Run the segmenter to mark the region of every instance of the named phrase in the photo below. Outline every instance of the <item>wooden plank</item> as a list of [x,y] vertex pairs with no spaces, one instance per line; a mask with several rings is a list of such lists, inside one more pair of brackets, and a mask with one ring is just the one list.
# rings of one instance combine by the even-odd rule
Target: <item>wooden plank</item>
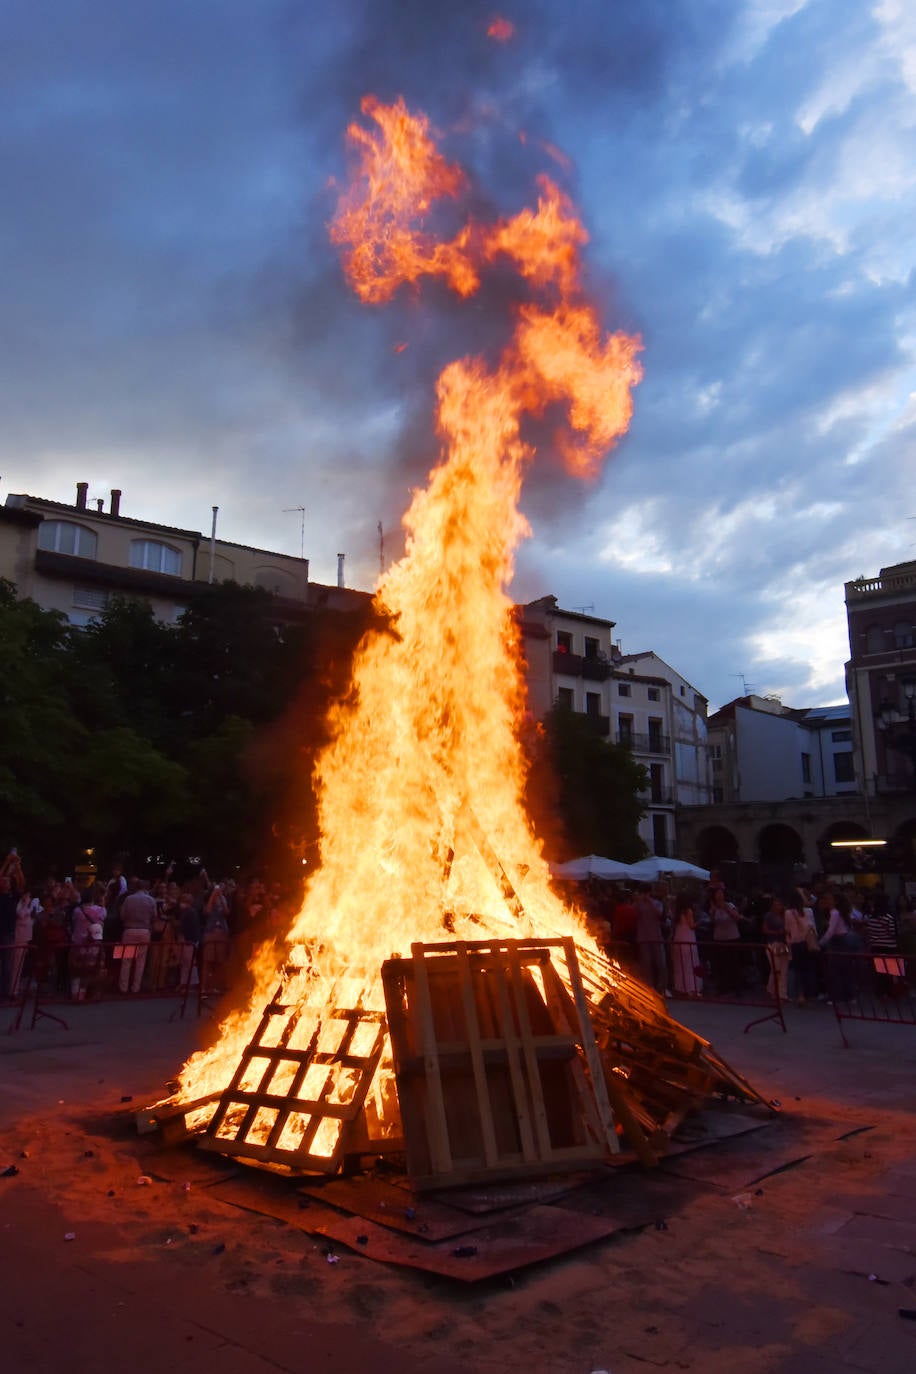
[[495,972],[498,1008],[500,1013],[516,1118],[518,1127],[523,1161],[527,1163],[534,1162],[537,1153],[532,1127],[531,1113],[525,1079],[521,1065],[522,1045],[516,1030],[506,980],[504,964],[501,960]]
[[498,1154],[487,1075],[481,1048],[479,1023],[467,949],[460,943],[456,953],[459,982],[465,1014],[470,1054],[473,1070],[485,1160],[488,1165],[496,1166]]
[[614,1119],[607,1093],[604,1072],[598,1052],[590,1017],[589,1007],[585,997],[580,976],[574,940],[570,937],[563,942],[573,998],[579,1017],[583,1051],[588,1065],[592,1089],[608,1147],[611,1153],[619,1153],[620,1143],[616,1134]]
[[533,1121],[538,1158],[549,1159],[552,1150],[547,1114],[543,1094],[538,1061],[532,1041],[532,1035],[524,985],[517,951],[511,942],[507,942],[506,953],[523,1058],[526,1066],[528,1087],[532,1108]]
[[444,1174],[450,1173],[452,1161],[442,1083],[437,1055],[435,1026],[433,1018],[429,984],[423,956],[423,945],[411,944],[414,999],[419,1022],[420,1050],[424,1059],[426,1079],[426,1112],[427,1136],[433,1169]]

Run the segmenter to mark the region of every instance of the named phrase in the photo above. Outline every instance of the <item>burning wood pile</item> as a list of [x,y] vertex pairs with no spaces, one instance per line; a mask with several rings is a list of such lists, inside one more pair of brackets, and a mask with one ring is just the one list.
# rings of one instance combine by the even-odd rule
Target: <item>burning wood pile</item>
[[[536,456],[587,479],[629,423],[640,341],[621,333],[606,335],[583,289],[580,253],[588,237],[567,196],[546,176],[540,177],[537,207],[488,224],[471,218],[472,180],[440,153],[425,117],[366,97],[363,122],[348,130],[356,166],[331,227],[349,283],[364,302],[375,306],[433,276],[464,299],[486,291],[489,274],[513,272],[520,282],[496,358],[451,362],[438,380],[439,459],[405,515],[406,555],[383,576],[375,597],[391,631],[371,631],[358,650],[351,691],[331,717],[331,739],[315,770],[322,855],[288,939],[288,955],[278,980],[274,951],[255,957],[251,1003],[225,1019],[216,1044],[187,1062],[174,1110],[208,1149],[283,1171],[332,1173],[361,1156],[401,1150],[418,1188],[577,1167],[634,1154],[647,1163],[657,1160],[678,1121],[713,1092],[757,1097],[696,1037],[672,1020],[658,997],[599,953],[580,913],[559,899],[523,804],[525,765],[518,735],[525,708],[518,638],[507,593],[516,546],[529,529],[518,508],[523,473]],[[435,238],[429,224],[455,222],[452,237]]]

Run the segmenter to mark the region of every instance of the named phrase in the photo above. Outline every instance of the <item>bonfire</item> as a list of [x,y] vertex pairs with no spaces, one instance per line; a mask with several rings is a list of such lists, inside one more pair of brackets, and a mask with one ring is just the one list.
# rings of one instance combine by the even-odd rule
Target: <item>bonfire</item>
[[[225,1017],[214,1044],[184,1065],[176,1102],[211,1149],[294,1170],[337,1169],[345,1156],[404,1144],[424,1178],[472,1177],[454,1143],[460,1119],[474,1122],[472,1154],[485,1172],[604,1157],[625,1146],[653,1159],[661,1136],[705,1093],[727,1086],[753,1096],[697,1039],[670,1019],[658,997],[600,954],[579,911],[554,891],[544,853],[523,804],[525,761],[520,739],[525,702],[519,637],[508,592],[516,551],[529,530],[518,504],[530,464],[561,460],[572,480],[591,480],[631,419],[633,389],[640,379],[639,338],[605,331],[583,288],[582,255],[588,236],[567,195],[545,175],[536,184],[533,207],[487,224],[461,214],[469,178],[442,155],[426,116],[367,96],[347,135],[354,168],[329,229],[352,289],[368,307],[380,308],[402,289],[419,294],[432,277],[464,299],[483,291],[494,265],[516,272],[522,284],[500,354],[451,361],[437,382],[438,460],[404,516],[406,554],[379,582],[375,600],[388,629],[370,631],[357,650],[350,691],[333,709],[330,741],[316,765],[321,861],[311,874],[279,970],[273,945],[254,955],[248,1004]],[[525,429],[529,418],[556,422],[547,452],[537,452]],[[445,205],[462,225],[450,239],[437,238],[427,227]]]

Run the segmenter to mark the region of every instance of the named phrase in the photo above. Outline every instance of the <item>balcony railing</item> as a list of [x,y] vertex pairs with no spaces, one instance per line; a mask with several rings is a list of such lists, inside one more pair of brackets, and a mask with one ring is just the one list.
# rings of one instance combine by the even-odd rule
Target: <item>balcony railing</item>
[[666,734],[658,733],[618,732],[616,739],[617,743],[637,753],[662,754],[666,755],[670,754],[670,737]]
[[605,681],[610,677],[612,669],[610,662],[602,656],[591,657],[578,655],[555,649],[553,656],[554,672],[588,679],[594,681]]
[[908,592],[916,589],[916,572],[910,573],[896,574],[891,576],[870,578],[860,578],[845,584],[848,599],[858,599],[878,594],[896,592]]
[[611,724],[610,717],[606,715],[600,715],[589,712],[581,713],[597,735],[606,738],[610,733]]

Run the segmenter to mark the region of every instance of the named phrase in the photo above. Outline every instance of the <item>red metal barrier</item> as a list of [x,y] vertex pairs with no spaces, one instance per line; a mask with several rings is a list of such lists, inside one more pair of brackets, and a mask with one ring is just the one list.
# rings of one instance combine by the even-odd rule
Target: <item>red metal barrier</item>
[[826,984],[844,1047],[850,1047],[842,1022],[854,1020],[916,1026],[916,956],[881,950],[862,951],[826,950]]
[[604,946],[607,952],[658,992],[673,999],[701,1000],[705,1003],[765,1008],[767,1014],[751,1019],[744,1028],[745,1033],[756,1025],[773,1020],[785,1031],[784,1007],[790,955],[787,945],[750,942],[742,940],[725,942],[704,941],[695,944],[672,940],[653,942],[612,941]]
[[120,998],[124,1000],[181,999],[174,1016],[184,1017],[191,1004],[199,1017],[208,1008],[209,999],[224,991],[231,950],[228,938],[204,938],[199,945],[187,941],[136,943],[125,941],[47,944],[39,942],[24,945],[0,947],[0,1004],[17,1010],[8,1032],[18,1031],[24,1023],[31,1002],[30,1030],[41,1019],[51,1019],[68,1029],[65,1019],[46,1008],[95,1003]]

